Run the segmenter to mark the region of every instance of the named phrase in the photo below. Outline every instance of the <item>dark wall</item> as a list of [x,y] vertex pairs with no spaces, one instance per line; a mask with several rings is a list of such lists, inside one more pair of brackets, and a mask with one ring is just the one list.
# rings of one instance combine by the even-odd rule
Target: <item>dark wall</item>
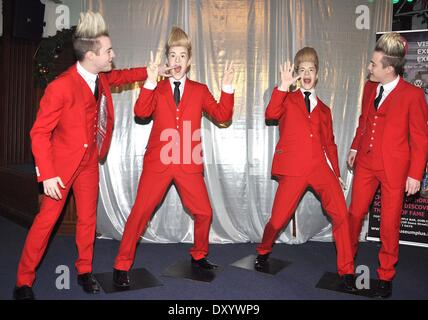
[[17,39],[12,36],[13,30],[14,0],[3,0],[3,34],[0,38],[0,135],[0,166],[7,166],[11,164],[19,164],[31,162],[32,158],[29,135],[29,132],[34,121],[37,110],[38,93],[34,85],[33,76],[33,57],[37,49],[38,41],[33,40]]

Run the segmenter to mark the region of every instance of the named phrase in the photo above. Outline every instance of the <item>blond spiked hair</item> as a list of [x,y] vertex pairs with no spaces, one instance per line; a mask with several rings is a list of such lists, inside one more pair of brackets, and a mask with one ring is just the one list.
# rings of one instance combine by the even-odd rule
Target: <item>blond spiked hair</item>
[[187,34],[181,28],[174,26],[171,31],[167,42],[165,46],[165,52],[166,56],[168,56],[170,48],[173,47],[177,46],[181,46],[187,48],[188,52],[189,58],[191,57],[192,46],[191,41]]
[[396,74],[398,75],[402,75],[404,71],[405,57],[405,45],[401,36],[396,32],[389,32],[391,33],[386,33],[380,37],[376,44],[375,51],[384,53],[384,56],[381,62],[384,68],[391,66],[393,67]]
[[104,36],[108,37],[109,35],[106,24],[101,14],[90,11],[84,13],[80,13],[80,17],[79,22],[76,28],[73,39],[73,45],[76,57],[79,61],[83,60],[87,52],[92,51],[99,55],[100,44],[98,40],[99,37]]

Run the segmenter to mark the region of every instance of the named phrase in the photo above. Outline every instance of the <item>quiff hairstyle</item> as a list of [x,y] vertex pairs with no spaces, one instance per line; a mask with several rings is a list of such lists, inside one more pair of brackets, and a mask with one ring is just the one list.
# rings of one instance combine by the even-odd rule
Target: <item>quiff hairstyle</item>
[[294,59],[294,71],[297,73],[300,64],[304,62],[313,62],[316,68],[317,73],[318,73],[319,67],[319,62],[317,53],[315,49],[311,47],[304,47],[297,52]]
[[398,75],[402,75],[404,71],[405,58],[405,45],[402,37],[396,32],[390,32],[382,35],[379,39],[376,44],[375,51],[381,52],[385,55],[381,60],[383,68],[390,66],[394,68],[395,73]]
[[181,28],[174,26],[171,31],[169,35],[168,40],[165,46],[165,53],[168,58],[168,55],[171,47],[180,46],[187,48],[189,58],[191,57],[192,53],[192,46],[191,41],[187,34]]
[[73,45],[76,57],[79,62],[83,60],[87,52],[92,51],[98,55],[100,50],[101,46],[98,40],[99,37],[104,36],[108,37],[109,35],[105,22],[101,14],[90,11],[84,13],[80,13],[80,19],[75,32],[73,36]]

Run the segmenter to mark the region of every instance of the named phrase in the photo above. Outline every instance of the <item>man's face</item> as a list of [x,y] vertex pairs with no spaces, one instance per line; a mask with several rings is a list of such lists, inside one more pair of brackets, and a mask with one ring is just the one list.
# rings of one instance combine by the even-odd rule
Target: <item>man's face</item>
[[112,63],[115,56],[112,46],[110,38],[106,36],[102,36],[97,39],[100,45],[100,50],[99,48],[98,54],[94,53],[91,56],[91,61],[94,67],[100,72],[108,72],[112,70]]
[[170,66],[172,66],[176,67],[170,71],[173,78],[177,80],[181,79],[186,73],[188,68],[190,65],[190,59],[187,48],[182,46],[176,46],[170,48],[167,58],[169,67]]
[[369,78],[371,81],[383,83],[388,77],[390,75],[391,69],[393,67],[383,67],[382,60],[384,56],[383,52],[374,51],[372,57],[372,58],[368,66]]
[[301,87],[306,90],[309,90],[315,87],[316,82],[317,72],[315,64],[312,62],[302,62],[298,67],[297,72],[300,77]]

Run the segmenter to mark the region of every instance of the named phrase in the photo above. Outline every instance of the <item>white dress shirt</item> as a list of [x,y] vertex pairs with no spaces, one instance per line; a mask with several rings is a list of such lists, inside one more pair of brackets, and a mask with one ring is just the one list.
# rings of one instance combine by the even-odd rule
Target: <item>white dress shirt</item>
[[305,98],[305,96],[304,92],[309,92],[312,94],[309,96],[310,106],[310,112],[312,112],[316,106],[318,102],[317,99],[316,94],[314,88],[310,89],[311,90],[306,90],[302,88],[300,88],[300,90],[304,98]]
[[388,83],[383,85],[379,83],[376,92],[376,97],[378,96],[380,89],[380,88],[382,85],[384,90],[382,96],[382,97],[378,106],[378,110],[379,109],[386,98],[392,91],[397,85],[400,79],[400,76],[396,76],[398,77],[392,81]]
[[94,74],[90,72],[83,68],[83,67],[78,61],[77,63],[77,71],[82,77],[88,85],[92,92],[93,93],[94,93],[96,84],[96,79],[97,81],[98,74]]

